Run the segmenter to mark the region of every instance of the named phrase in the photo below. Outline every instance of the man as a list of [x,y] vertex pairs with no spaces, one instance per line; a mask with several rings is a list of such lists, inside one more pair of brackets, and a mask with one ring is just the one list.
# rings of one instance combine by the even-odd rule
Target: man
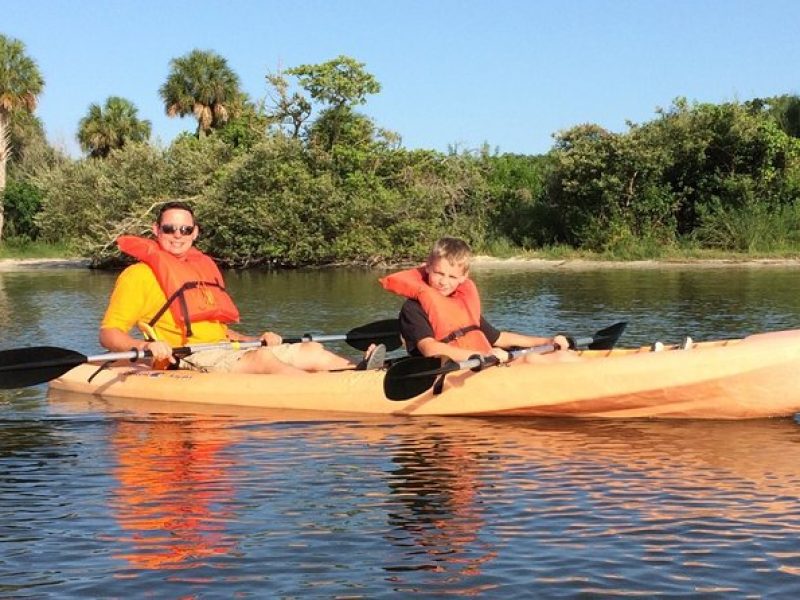
[[[248,373],[298,373],[353,368],[377,368],[382,366],[385,349],[384,345],[371,346],[362,362],[358,365],[329,351],[316,341],[297,344],[283,344],[281,336],[268,330],[258,338],[239,333],[227,325],[239,319],[238,310],[225,290],[222,276],[212,259],[193,246],[200,232],[191,207],[184,202],[169,202],[162,206],[152,227],[155,240],[122,235],[118,241],[120,249],[142,261],[125,269],[119,276],[100,327],[99,343],[110,351],[147,350],[152,354],[154,364],[168,362],[176,364],[171,349],[176,346],[233,341],[253,341],[261,339],[267,346],[248,350],[220,349],[201,350],[181,359],[181,366],[197,370]],[[131,335],[130,330],[138,324],[144,329],[152,329],[154,339],[142,340]]]

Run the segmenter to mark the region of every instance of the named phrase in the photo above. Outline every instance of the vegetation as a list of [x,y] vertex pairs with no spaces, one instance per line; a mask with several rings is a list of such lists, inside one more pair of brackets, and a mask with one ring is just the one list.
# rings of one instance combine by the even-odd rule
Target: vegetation
[[[5,113],[5,125],[12,152],[4,204],[7,218],[4,231],[16,248],[39,244],[92,258],[98,266],[120,259],[113,240],[121,233],[145,233],[159,204],[175,197],[194,203],[201,227],[199,245],[227,266],[361,264],[420,259],[434,238],[444,234],[464,236],[477,250],[505,256],[533,252],[546,257],[587,256],[622,259],[732,255],[771,256],[800,254],[800,98],[791,95],[718,104],[692,103],[680,97],[647,123],[628,123],[627,131],[614,133],[588,122],[557,133],[551,151],[539,156],[501,154],[488,149],[442,152],[403,149],[400,134],[384,129],[356,109],[382,88],[363,64],[343,55],[319,65],[301,65],[266,77],[266,102],[254,102],[241,92],[238,78],[223,58],[210,51],[195,50],[171,62],[171,70],[160,91],[168,115],[194,115],[198,124],[194,134],[182,134],[165,149],[149,144],[149,122],[138,118],[136,107],[123,98],[109,98],[104,108],[93,104],[78,128],[86,159],[65,158],[46,144],[39,121],[27,110]],[[36,96],[42,82],[32,75],[23,89]]]
[[197,135],[203,136],[225,125],[235,113],[237,106],[242,100],[238,76],[229,68],[225,59],[212,51],[203,51],[195,49],[186,55],[172,60],[171,69],[166,82],[162,85],[159,91],[164,102],[167,115],[171,117],[193,115],[198,121]]
[[[6,173],[9,156],[13,150],[11,132],[11,119],[16,113],[23,112],[32,113],[36,106],[38,96],[43,90],[44,82],[36,64],[25,52],[24,43],[0,34],[0,196],[4,193],[6,186]],[[3,202],[0,206],[0,240],[2,239],[4,220]]]
[[112,150],[122,148],[126,142],[138,142],[145,141],[150,137],[151,125],[149,121],[137,119],[138,109],[128,100],[118,97],[109,97],[104,107],[94,104],[90,105],[88,114],[80,121],[77,136],[81,147],[90,157],[101,158],[107,157]]

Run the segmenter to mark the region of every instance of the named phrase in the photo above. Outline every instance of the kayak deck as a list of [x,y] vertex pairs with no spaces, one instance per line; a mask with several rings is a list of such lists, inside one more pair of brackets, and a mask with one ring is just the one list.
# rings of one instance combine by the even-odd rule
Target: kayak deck
[[790,416],[800,411],[800,330],[753,335],[742,339],[700,342],[685,350],[670,346],[654,353],[649,347],[580,352],[577,360],[504,365],[477,372],[461,371],[447,375],[440,394],[429,391],[409,400],[392,401],[385,398],[383,388],[384,371],[354,371],[292,375],[263,375],[151,370],[142,366],[117,366],[100,371],[89,383],[88,378],[98,370],[95,365],[82,365],[50,383],[53,389],[97,396],[318,411],[397,415],[528,416],[630,418],[654,417],[663,418],[737,419]]

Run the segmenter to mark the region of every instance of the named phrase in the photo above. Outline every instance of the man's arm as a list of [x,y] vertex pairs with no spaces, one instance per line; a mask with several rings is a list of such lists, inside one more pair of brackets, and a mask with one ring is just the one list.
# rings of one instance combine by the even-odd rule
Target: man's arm
[[163,341],[147,341],[133,336],[129,333],[136,323],[144,318],[144,311],[147,279],[142,277],[151,273],[135,265],[124,270],[119,276],[112,292],[106,312],[101,323],[99,334],[99,343],[108,350],[114,352],[123,352],[133,349],[150,351],[155,359],[168,360],[174,362],[171,346]]

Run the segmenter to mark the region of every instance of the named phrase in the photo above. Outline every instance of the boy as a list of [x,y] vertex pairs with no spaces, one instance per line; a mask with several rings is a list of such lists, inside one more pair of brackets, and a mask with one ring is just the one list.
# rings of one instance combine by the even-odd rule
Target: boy
[[[510,360],[506,348],[554,345],[560,350],[568,349],[568,340],[562,335],[548,338],[498,330],[482,317],[478,290],[468,275],[472,253],[468,244],[459,238],[443,237],[435,243],[424,266],[395,273],[380,279],[381,285],[389,291],[408,298],[402,306],[399,319],[400,331],[409,354],[427,356],[445,356],[455,361],[467,360],[476,354],[496,356],[502,363]],[[526,361],[531,362],[541,358],[533,353],[525,356]]]

